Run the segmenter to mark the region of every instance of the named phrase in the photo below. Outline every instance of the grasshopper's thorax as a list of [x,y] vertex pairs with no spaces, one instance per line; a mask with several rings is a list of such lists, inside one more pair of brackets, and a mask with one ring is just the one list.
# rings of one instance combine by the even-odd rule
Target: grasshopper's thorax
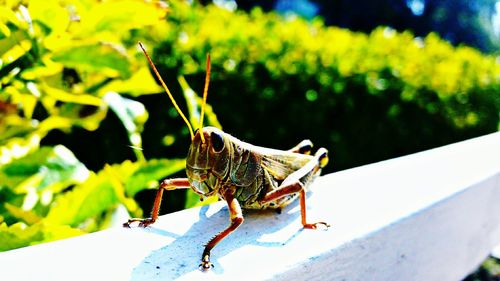
[[202,131],[204,138],[204,143],[200,135],[200,130],[196,131],[187,155],[186,166],[187,176],[194,191],[203,196],[210,196],[216,194],[220,186],[222,181],[226,176],[229,170],[230,152],[230,145],[228,135],[216,128],[212,127],[204,127]]

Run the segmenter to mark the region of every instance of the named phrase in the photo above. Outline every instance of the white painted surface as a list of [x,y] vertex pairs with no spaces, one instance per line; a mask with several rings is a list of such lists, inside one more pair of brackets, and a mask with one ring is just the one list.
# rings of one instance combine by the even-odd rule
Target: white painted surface
[[311,221],[324,220],[333,225],[328,231],[301,230],[299,204],[291,204],[280,216],[271,211],[259,212],[245,212],[245,223],[212,251],[213,270],[207,273],[199,272],[198,265],[204,242],[229,224],[227,208],[220,202],[209,207],[191,209],[161,217],[160,221],[147,229],[128,229],[118,228],[61,241],[0,253],[0,273],[3,280],[258,280],[266,279],[289,280],[460,280],[477,267],[500,241],[500,132],[464,142],[416,154],[332,174],[319,178],[308,195],[308,216]]
[[497,245],[493,250],[491,254],[491,256],[496,257],[494,258],[500,259],[500,245]]

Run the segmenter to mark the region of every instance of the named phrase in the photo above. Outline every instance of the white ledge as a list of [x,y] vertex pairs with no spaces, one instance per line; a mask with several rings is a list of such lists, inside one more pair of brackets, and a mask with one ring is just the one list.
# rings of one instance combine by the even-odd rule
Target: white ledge
[[207,273],[199,272],[198,266],[204,243],[229,223],[227,209],[221,201],[208,207],[190,209],[161,217],[159,222],[146,229],[129,229],[117,228],[66,240],[0,253],[0,273],[3,280],[126,280],[217,279],[236,280],[247,279],[300,280],[460,280],[477,267],[500,240],[500,132],[482,137],[428,151],[323,176],[316,181],[307,199],[309,221],[320,220],[329,222],[332,226],[328,231],[301,230],[300,209],[296,203],[288,207],[279,215],[271,211],[257,212],[245,212],[245,223],[212,251],[213,270]]

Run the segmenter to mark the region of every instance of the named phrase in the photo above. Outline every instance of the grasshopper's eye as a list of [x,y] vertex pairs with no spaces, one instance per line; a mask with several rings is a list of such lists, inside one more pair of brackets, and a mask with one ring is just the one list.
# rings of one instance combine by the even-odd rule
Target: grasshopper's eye
[[211,140],[212,146],[215,152],[219,152],[223,150],[224,146],[224,141],[222,136],[214,132],[212,132],[211,135]]

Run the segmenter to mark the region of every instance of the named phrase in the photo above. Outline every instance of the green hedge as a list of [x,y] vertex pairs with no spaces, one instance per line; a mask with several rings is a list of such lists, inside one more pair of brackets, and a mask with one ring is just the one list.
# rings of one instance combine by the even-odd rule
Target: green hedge
[[285,148],[305,138],[311,138],[316,145],[327,147],[335,160],[332,166],[336,170],[409,153],[498,130],[500,102],[500,65],[495,57],[484,55],[474,49],[464,46],[454,47],[431,32],[426,38],[416,38],[409,32],[399,33],[383,26],[368,35],[334,27],[325,27],[320,19],[309,22],[297,17],[283,17],[273,13],[264,13],[257,9],[248,14],[241,12],[231,12],[214,6],[202,7],[172,0],[171,11],[167,16],[167,27],[155,52],[155,60],[159,62],[172,88],[176,86],[175,76],[184,74],[193,88],[202,91],[205,53],[210,52],[213,65],[209,99],[225,130],[245,140],[262,145]]

